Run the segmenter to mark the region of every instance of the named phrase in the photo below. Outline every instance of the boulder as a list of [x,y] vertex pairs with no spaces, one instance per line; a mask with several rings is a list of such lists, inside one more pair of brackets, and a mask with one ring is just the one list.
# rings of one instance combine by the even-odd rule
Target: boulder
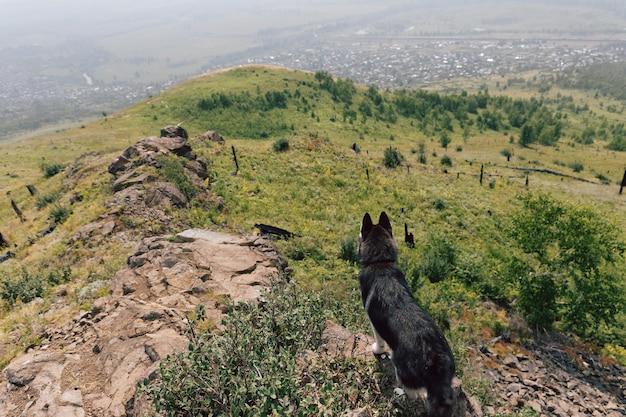
[[188,139],[188,134],[186,130],[187,129],[185,129],[179,125],[170,125],[161,129],[160,134],[161,137],[182,137],[180,138]]
[[210,130],[202,134],[197,137],[198,139],[203,140],[207,140],[215,142],[221,145],[225,145],[225,140],[221,135],[214,131]]

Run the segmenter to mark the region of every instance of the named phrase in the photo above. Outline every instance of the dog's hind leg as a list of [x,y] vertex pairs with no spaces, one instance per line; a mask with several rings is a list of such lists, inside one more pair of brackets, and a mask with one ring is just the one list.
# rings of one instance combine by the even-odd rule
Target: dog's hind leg
[[382,354],[386,352],[387,346],[386,342],[384,340],[378,333],[372,323],[372,328],[375,340],[375,343],[372,344],[372,350],[374,354]]
[[427,395],[428,415],[430,417],[452,417],[453,413],[453,409],[454,395],[451,386],[444,384],[445,385],[433,386],[428,387]]

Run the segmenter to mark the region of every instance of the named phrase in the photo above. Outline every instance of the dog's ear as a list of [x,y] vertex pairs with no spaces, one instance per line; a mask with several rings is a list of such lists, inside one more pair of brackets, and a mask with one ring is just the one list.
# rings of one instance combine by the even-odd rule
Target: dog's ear
[[361,239],[364,239],[366,236],[371,230],[373,226],[372,220],[369,214],[370,213],[366,213],[363,218],[361,227],[360,234]]
[[380,215],[378,225],[389,231],[390,234],[392,234],[392,227],[389,219],[385,212],[383,210]]

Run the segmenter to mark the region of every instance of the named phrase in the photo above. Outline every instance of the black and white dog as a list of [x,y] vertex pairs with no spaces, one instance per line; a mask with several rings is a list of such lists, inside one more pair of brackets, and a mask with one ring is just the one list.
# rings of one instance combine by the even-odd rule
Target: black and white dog
[[381,212],[377,226],[373,224],[370,215],[366,213],[362,222],[359,244],[359,256],[363,268],[359,275],[359,279],[363,304],[372,325],[375,341],[371,348],[375,354],[383,354],[388,346],[392,350],[391,360],[396,372],[396,378],[410,399],[414,399],[425,390],[427,397],[428,415],[432,417],[450,417],[453,411],[453,393],[451,385],[455,370],[454,358],[445,337],[433,320],[417,303],[410,290],[403,273],[396,264],[397,254],[397,245],[393,237],[391,224],[385,212]]

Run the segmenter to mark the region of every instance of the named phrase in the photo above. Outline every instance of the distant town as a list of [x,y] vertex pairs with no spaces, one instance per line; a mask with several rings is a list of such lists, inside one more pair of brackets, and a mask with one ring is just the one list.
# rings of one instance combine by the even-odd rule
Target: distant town
[[[5,52],[4,62],[0,69],[0,140],[16,132],[32,130],[62,120],[76,122],[125,108],[138,101],[160,92],[189,77],[204,72],[244,64],[270,64],[311,71],[324,70],[335,76],[350,79],[359,84],[374,85],[380,88],[420,88],[452,78],[497,75],[506,76],[529,70],[556,71],[603,62],[626,61],[626,41],[601,41],[592,46],[589,41],[573,39],[544,40],[504,39],[488,40],[483,36],[435,39],[431,36],[417,37],[377,37],[360,33],[353,37],[334,41],[311,39],[285,48],[267,47],[223,57],[200,66],[196,74],[181,74],[164,81],[148,82],[137,77],[132,82],[127,80],[105,84],[96,80],[87,72],[77,70],[71,81],[52,75],[43,76],[46,63],[43,57],[38,57],[36,45],[30,55],[23,54],[16,58]],[[96,60],[105,52],[95,50],[91,59]]]

